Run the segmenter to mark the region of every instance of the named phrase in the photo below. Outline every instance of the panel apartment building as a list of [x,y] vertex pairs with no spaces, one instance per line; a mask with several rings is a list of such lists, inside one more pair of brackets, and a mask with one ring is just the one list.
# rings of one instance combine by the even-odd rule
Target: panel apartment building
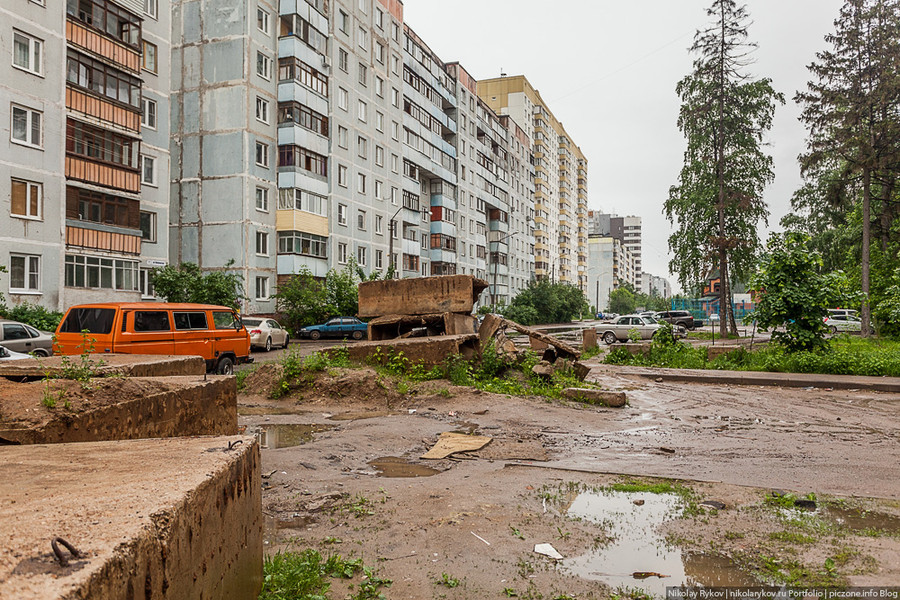
[[56,311],[78,302],[140,299],[150,293],[147,284],[148,269],[166,264],[168,253],[168,93],[169,13],[167,0],[69,0],[64,4],[33,0],[0,6],[0,73],[0,103],[9,132],[0,139],[0,193],[5,200],[0,216],[0,261],[9,271],[3,275],[11,303],[31,302]]

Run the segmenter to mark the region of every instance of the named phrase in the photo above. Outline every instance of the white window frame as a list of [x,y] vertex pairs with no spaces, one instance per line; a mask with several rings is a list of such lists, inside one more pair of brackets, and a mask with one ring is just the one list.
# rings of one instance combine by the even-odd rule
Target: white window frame
[[364,246],[357,246],[357,265],[364,267],[367,265],[367,248]]
[[361,231],[367,231],[367,215],[366,211],[362,210],[358,210],[357,221],[357,229]]
[[347,166],[343,165],[338,165],[338,185],[347,189],[348,185],[348,170]]
[[[256,165],[261,167],[268,168],[269,166],[269,145],[263,142],[256,141],[256,146],[255,157]],[[260,161],[260,156],[262,156],[262,161]],[[260,150],[263,150],[261,155]]]
[[376,200],[383,200],[383,182],[376,179],[374,186],[374,195]]
[[375,23],[378,28],[382,30],[384,29],[384,13],[381,9],[376,6],[376,14]]
[[384,96],[384,79],[377,75],[375,77],[375,92],[377,96],[383,98]]
[[[157,166],[157,158],[147,155],[141,154],[141,184],[153,187],[158,187]],[[147,170],[147,166],[148,162],[150,166],[150,177],[146,178]]]
[[368,45],[368,33],[364,27],[360,26],[358,30],[359,35],[358,36],[358,46],[362,49],[367,49]]
[[154,20],[158,19],[158,0],[144,0],[144,8],[143,10],[144,14],[154,19]]
[[[43,76],[43,41],[18,29],[13,29],[12,66],[17,69],[39,76]],[[27,65],[21,65],[16,63],[16,49],[17,37],[23,38],[28,47],[27,56]]]
[[342,10],[339,10],[338,26],[340,31],[345,34],[348,34],[349,15]]
[[359,61],[358,66],[358,81],[363,87],[367,87],[368,75],[368,70],[366,65]]
[[358,102],[358,120],[364,123],[367,122],[367,103],[360,99]]
[[[41,271],[41,256],[32,254],[11,253],[9,269],[10,273],[9,290],[9,294],[31,294],[40,293],[42,288]],[[23,259],[24,277],[24,287],[13,287],[13,282],[12,277],[13,271],[13,267],[12,263],[13,259]],[[37,281],[36,288],[30,285],[31,275],[36,275]],[[36,272],[32,270],[36,262]]]
[[360,135],[358,138],[358,156],[363,159],[368,159],[368,141],[365,137]]
[[272,72],[272,58],[261,51],[257,50],[257,55],[256,74],[268,81],[271,80]]
[[265,276],[256,276],[256,300],[261,301],[267,301],[270,299],[269,294],[269,277]]
[[[141,115],[141,121],[142,127],[153,130],[157,130],[158,114],[158,105],[157,101],[146,97],[142,97],[141,102],[141,106],[142,110]],[[152,111],[150,108],[152,105]]]
[[158,46],[146,40],[142,40],[141,66],[143,70],[157,75],[159,66],[159,55]]
[[150,226],[149,237],[145,238],[143,236],[143,229],[141,229],[142,233],[142,241],[145,243],[156,243],[158,238],[157,237],[157,228],[158,224],[157,219],[157,213],[150,211],[140,211],[140,215],[142,216],[146,214],[150,216]]
[[349,96],[348,91],[343,88],[339,88],[338,93],[338,107],[345,111],[348,111],[349,101]]
[[270,124],[269,115],[269,102],[267,99],[257,96],[256,99],[256,119],[260,122],[266,124]]
[[344,127],[339,125],[338,128],[338,144],[341,148],[348,149],[349,140],[348,129]]
[[376,235],[383,235],[383,215],[375,215],[374,231]]
[[256,210],[261,212],[268,213],[269,209],[268,188],[256,186],[255,199]]
[[256,255],[259,256],[266,257],[270,256],[269,249],[269,233],[266,231],[257,230],[255,238],[256,246]]
[[337,247],[337,262],[340,264],[347,264],[347,244],[343,242],[338,242]]
[[366,174],[359,172],[358,175],[358,193],[362,194],[366,194]]
[[380,167],[384,167],[384,149],[382,146],[376,145],[375,150],[374,160],[376,165]]
[[262,32],[268,35],[270,32],[270,16],[269,12],[265,10],[260,7],[257,7],[257,28]]
[[383,133],[384,131],[384,115],[381,111],[376,111],[376,120],[375,124],[376,130]]
[[[15,104],[11,104],[10,141],[13,143],[40,149],[42,148],[43,130],[43,113],[25,106]],[[25,113],[26,121],[26,139],[22,140],[14,137],[14,126],[16,111],[21,111]],[[35,114],[38,118],[38,133],[39,139],[37,143],[33,142]]]
[[349,69],[348,65],[349,63],[349,54],[344,48],[339,48],[339,67],[342,71],[346,73]]
[[[11,185],[10,200],[12,200],[12,183],[17,182],[25,185],[26,198],[25,199],[26,207],[25,214],[12,213],[12,205],[10,202],[10,216],[14,218],[43,221],[43,187],[41,183],[13,177],[11,180]],[[31,201],[32,190],[36,190],[38,198],[37,215],[31,214]]]
[[346,226],[347,224],[347,205],[339,203],[337,209],[337,222],[339,225]]

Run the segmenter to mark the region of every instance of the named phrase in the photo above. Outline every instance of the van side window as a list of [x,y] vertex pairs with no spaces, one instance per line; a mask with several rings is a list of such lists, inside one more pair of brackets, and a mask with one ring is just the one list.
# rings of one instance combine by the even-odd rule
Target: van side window
[[215,329],[220,330],[231,329],[235,329],[235,323],[236,321],[234,313],[223,311],[213,311],[213,318]]
[[73,308],[69,312],[60,329],[60,333],[79,333],[84,330],[94,334],[108,334],[111,332],[116,311],[108,308]]
[[175,312],[173,315],[176,330],[199,329],[207,329],[207,318],[205,312]]
[[136,311],[134,314],[134,332],[170,331],[168,314],[166,311]]

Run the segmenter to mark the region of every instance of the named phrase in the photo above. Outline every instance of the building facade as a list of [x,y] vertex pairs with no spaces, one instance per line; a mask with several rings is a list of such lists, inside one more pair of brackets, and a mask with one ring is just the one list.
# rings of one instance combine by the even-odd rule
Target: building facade
[[635,260],[629,249],[617,238],[611,236],[591,235],[588,238],[588,263],[589,267],[587,272],[588,288],[586,295],[589,301],[597,310],[605,312],[609,310],[609,296],[611,292],[626,283],[635,285]]
[[169,41],[169,6],[167,0],[68,0],[66,7],[35,0],[1,8],[2,32],[0,102],[10,126],[8,138],[1,140],[0,193],[9,201],[0,215],[0,259],[9,271],[9,297],[12,303],[30,302],[57,311],[75,303],[116,300],[135,301],[148,294],[146,271],[167,262],[167,230],[157,224],[168,222],[168,65]]

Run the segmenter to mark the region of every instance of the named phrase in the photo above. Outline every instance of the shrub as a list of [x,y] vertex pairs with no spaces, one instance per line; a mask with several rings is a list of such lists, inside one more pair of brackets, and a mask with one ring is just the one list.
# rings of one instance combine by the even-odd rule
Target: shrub
[[44,331],[55,331],[63,317],[63,313],[48,310],[42,306],[25,302],[14,307],[0,310],[0,314],[9,319],[27,324],[37,329]]

